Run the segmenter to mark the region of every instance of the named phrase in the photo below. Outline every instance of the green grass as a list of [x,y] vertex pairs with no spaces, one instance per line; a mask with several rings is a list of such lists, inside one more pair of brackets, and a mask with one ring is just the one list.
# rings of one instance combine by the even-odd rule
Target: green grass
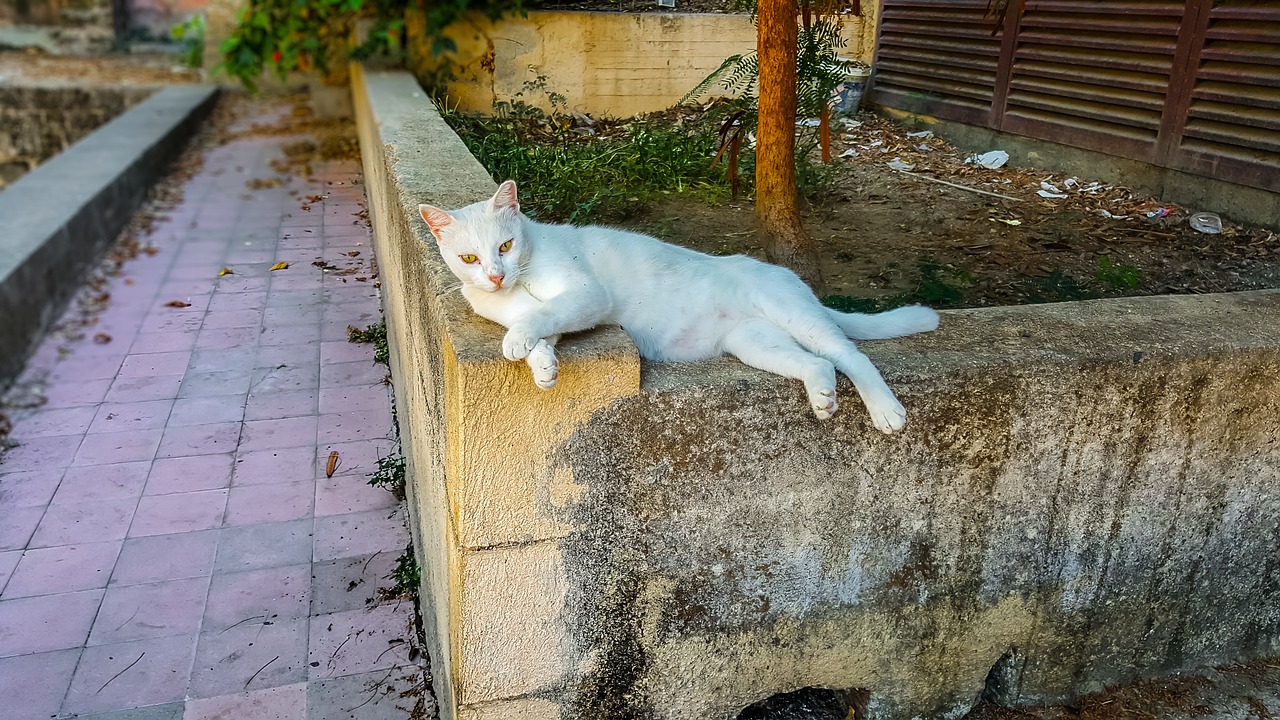
[[[686,194],[711,203],[729,198],[730,188],[723,161],[713,170],[710,165],[716,146],[713,119],[707,118],[693,128],[670,128],[658,122],[631,123],[624,139],[581,139],[569,130],[555,131],[556,123],[526,118],[496,118],[445,111],[445,118],[496,180],[514,179],[520,187],[522,210],[541,221],[583,224],[628,217],[649,203],[671,194]],[[744,189],[749,188],[752,169],[740,167]]]

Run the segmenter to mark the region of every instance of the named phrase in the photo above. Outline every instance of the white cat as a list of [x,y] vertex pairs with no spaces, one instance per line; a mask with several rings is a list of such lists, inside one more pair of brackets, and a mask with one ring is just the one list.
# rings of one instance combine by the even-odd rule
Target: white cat
[[887,433],[903,428],[907,414],[873,365],[849,339],[880,339],[933,330],[938,326],[938,314],[925,306],[906,307],[874,315],[842,313],[823,307],[808,287],[792,271],[742,256],[716,258],[639,234],[615,229],[542,224],[520,213],[515,182],[506,180],[491,199],[450,212],[426,204],[419,208],[448,266],[462,282],[462,292],[477,314],[508,327],[502,347],[507,360],[526,359],[538,387],[551,388],[559,376],[554,347],[560,335],[604,324],[620,325],[634,340],[643,359],[658,361],[695,361],[731,354],[749,366],[803,381],[815,415],[824,420],[836,412],[836,368],[852,380],[878,429]]

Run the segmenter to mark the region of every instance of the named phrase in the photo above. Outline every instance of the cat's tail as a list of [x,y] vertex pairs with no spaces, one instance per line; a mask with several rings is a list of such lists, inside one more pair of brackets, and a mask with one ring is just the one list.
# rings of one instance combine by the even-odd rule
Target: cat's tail
[[939,316],[933,309],[917,305],[904,307],[876,314],[846,313],[827,309],[827,313],[848,337],[857,340],[885,339],[935,330],[939,323]]

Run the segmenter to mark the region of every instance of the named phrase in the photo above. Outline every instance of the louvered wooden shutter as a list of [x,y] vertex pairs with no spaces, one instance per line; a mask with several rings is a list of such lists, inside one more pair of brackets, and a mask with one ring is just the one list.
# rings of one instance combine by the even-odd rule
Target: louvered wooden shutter
[[1022,18],[1013,55],[1010,86],[1002,120],[996,125],[1003,130],[1078,146],[1108,148],[1111,153],[1153,161],[1167,89],[1172,75],[1184,3],[1165,0],[1110,2],[1095,0],[1030,0]]
[[922,113],[936,115],[963,122],[986,124],[990,119],[1000,56],[1000,40],[991,36],[991,20],[984,19],[986,0],[895,0],[885,4],[881,15],[874,84],[877,102]]
[[1211,7],[1188,106],[1175,159],[1177,167],[1269,190],[1280,192],[1280,2],[1230,2]]
[[1023,15],[1012,14],[998,30],[985,15],[987,0],[884,0],[870,102],[1194,172],[1274,191],[1280,191],[1280,1],[1266,0],[1028,0]]

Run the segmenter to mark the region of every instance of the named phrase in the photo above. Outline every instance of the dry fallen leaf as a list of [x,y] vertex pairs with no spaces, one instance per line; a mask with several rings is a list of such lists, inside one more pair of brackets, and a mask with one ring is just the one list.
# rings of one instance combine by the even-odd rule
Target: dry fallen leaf
[[165,303],[165,307],[182,308],[190,307],[191,303],[186,302],[179,300],[173,300]]
[[328,457],[326,469],[326,477],[331,478],[340,464],[339,459],[339,453],[336,451],[331,451]]
[[235,274],[233,270],[227,267],[224,267],[219,271],[218,276],[219,277],[231,274]]
[[360,256],[361,252],[357,250],[353,250],[346,253],[347,255],[351,257],[355,257]]
[[271,266],[270,271],[274,271],[288,269],[290,263],[281,261]]
[[112,342],[112,337],[108,334],[99,332],[93,336],[93,341],[97,344],[106,344]]

